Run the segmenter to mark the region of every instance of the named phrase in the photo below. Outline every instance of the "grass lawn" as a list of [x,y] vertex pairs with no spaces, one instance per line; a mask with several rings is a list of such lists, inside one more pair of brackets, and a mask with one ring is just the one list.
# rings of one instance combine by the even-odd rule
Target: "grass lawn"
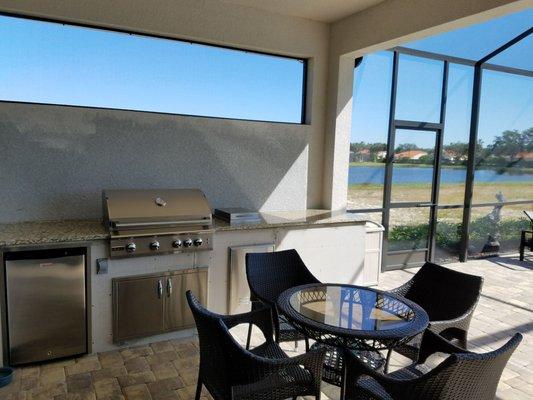
[[[514,200],[533,199],[533,185],[529,182],[509,182],[496,184],[488,183],[477,183],[474,188],[474,203],[485,203],[497,201],[495,196],[500,190],[507,200]],[[348,208],[352,209],[359,208],[382,208],[383,185],[369,185],[349,185],[348,190]],[[395,202],[421,201],[425,202],[430,200],[430,187],[426,184],[398,184],[393,186],[392,199]],[[439,205],[463,204],[464,192],[464,184],[441,184],[439,194]],[[428,208],[411,208],[395,212],[398,223],[413,224],[420,223],[428,218]],[[503,206],[502,212],[503,218],[522,218],[522,210],[531,208],[528,204]],[[439,218],[461,221],[462,216],[462,210],[439,210]],[[493,207],[480,207],[472,209],[472,217],[476,218],[488,214]]]

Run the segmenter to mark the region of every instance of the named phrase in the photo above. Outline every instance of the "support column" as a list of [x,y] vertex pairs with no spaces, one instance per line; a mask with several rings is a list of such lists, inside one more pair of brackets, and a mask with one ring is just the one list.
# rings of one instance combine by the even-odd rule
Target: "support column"
[[330,61],[328,96],[329,101],[328,108],[325,141],[325,153],[323,183],[323,202],[325,207],[332,210],[345,210],[347,203],[347,188],[349,165],[349,150],[352,120],[352,107],[354,64],[355,58],[348,56],[342,56]]

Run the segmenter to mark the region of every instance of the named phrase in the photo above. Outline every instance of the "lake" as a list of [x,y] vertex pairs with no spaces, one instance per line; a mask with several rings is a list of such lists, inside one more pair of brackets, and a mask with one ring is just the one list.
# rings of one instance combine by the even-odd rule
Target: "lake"
[[[384,180],[385,168],[376,166],[350,166],[348,180],[349,184],[383,184]],[[394,169],[393,174],[393,182],[399,184],[420,183],[431,182],[433,172],[433,168],[417,167],[399,167]],[[495,170],[478,170],[474,173],[476,182],[533,182],[533,174],[529,173],[521,174],[500,173]],[[466,169],[441,168],[441,183],[464,183],[466,176]]]

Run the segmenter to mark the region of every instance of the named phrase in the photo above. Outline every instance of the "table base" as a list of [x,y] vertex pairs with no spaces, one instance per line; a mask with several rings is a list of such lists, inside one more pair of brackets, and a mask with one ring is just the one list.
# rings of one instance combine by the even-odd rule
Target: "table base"
[[[317,342],[311,346],[311,349],[322,348],[327,350],[324,362],[323,374],[322,379],[328,383],[336,386],[341,387],[342,383],[342,377],[344,364],[343,357],[343,349]],[[379,371],[383,371],[386,361],[386,360],[379,351],[365,350],[359,351],[351,350],[351,353],[365,362],[371,368]]]

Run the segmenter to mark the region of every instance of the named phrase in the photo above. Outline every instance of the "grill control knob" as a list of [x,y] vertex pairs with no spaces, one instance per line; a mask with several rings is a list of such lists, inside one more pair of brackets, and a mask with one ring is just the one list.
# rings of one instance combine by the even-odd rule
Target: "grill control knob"
[[193,244],[193,243],[192,239],[188,238],[190,239],[186,239],[183,243],[184,246],[187,247],[187,248],[192,246]]
[[202,246],[203,242],[204,241],[200,238],[198,238],[194,240],[194,245],[197,247]]
[[136,251],[136,244],[132,242],[130,243],[128,243],[125,247],[126,252],[128,253],[132,253]]
[[160,247],[160,245],[158,241],[153,241],[155,242],[151,242],[149,246],[151,250],[155,250],[154,251],[159,249]]
[[173,241],[172,245],[174,248],[178,248],[182,246],[182,241],[178,239],[177,239]]

